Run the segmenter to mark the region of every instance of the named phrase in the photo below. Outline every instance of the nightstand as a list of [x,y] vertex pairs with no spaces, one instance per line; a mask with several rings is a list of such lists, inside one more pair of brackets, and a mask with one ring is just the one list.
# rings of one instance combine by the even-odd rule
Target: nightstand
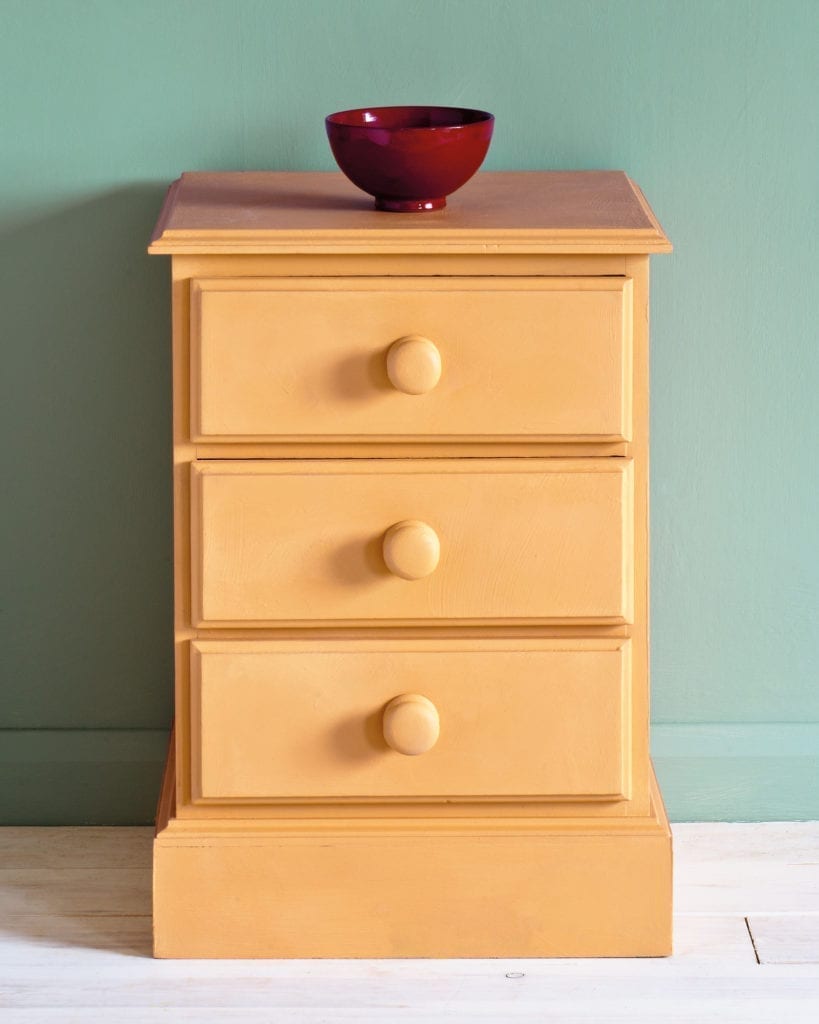
[[149,251],[173,256],[176,726],[161,797],[155,845],[155,951],[164,957],[488,957],[665,955],[671,944],[671,836],[648,755],[648,257],[671,246],[635,184],[620,172],[479,173],[440,213],[403,215],[379,212],[338,173],[185,173],[169,193]]

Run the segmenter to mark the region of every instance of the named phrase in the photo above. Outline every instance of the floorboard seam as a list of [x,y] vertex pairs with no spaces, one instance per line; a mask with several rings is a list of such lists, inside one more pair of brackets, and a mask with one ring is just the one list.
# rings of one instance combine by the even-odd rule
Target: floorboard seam
[[752,945],[757,964],[761,964],[761,962],[754,937],[751,928],[749,918],[745,915],[744,920],[748,935]]

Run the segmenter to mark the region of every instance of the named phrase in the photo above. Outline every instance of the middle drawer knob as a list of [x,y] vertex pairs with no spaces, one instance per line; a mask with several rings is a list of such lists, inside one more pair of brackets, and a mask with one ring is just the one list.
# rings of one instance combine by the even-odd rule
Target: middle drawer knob
[[392,385],[399,391],[409,395],[423,395],[434,389],[441,377],[442,367],[441,355],[435,344],[427,338],[419,335],[411,335],[399,339],[392,344],[387,353],[387,375]]
[[392,574],[408,580],[418,580],[431,574],[437,566],[440,558],[440,544],[438,536],[432,527],[420,520],[405,520],[392,525],[384,535],[382,546],[384,561]]
[[437,743],[440,732],[440,725],[437,707],[426,697],[419,694],[403,694],[392,699],[383,711],[383,732],[386,743],[394,750],[404,755],[415,756],[425,753]]

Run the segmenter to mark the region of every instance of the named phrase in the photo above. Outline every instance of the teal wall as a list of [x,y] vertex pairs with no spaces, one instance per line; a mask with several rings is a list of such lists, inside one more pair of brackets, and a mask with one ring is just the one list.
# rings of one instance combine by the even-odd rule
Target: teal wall
[[184,169],[331,169],[321,116],[334,109],[370,103],[437,102],[489,108],[498,118],[487,169],[623,168],[642,185],[676,248],[653,263],[652,463],[654,751],[673,818],[819,818],[819,724],[817,428],[817,41],[817,2],[688,0],[167,0],[3,0],[0,15],[0,293],[3,403],[2,691],[0,698],[0,819],[9,822],[139,822],[151,818],[171,713],[168,264],[143,252],[166,185]]

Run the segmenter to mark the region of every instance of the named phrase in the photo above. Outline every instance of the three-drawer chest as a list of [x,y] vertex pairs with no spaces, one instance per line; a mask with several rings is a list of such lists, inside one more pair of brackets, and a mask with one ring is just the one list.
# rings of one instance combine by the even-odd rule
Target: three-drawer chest
[[162,957],[487,957],[665,955],[671,945],[671,835],[649,758],[648,591],[648,259],[671,246],[636,185],[623,172],[481,172],[438,213],[380,213],[338,173],[186,173],[171,187],[149,251],[172,256],[176,724],[160,799],[154,854],[154,952]]

